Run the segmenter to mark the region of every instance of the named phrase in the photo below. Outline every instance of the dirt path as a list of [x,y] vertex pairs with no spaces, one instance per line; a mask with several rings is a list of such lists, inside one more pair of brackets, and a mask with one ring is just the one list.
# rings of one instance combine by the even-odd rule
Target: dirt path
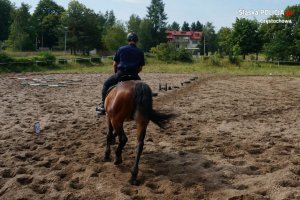
[[[26,78],[34,79],[49,78],[59,81],[78,79],[83,81],[66,87],[41,87],[22,85],[26,81],[5,76],[0,76],[0,199],[155,199],[300,199],[300,78],[290,77],[229,77],[198,75],[199,79],[181,87],[182,82],[190,79],[194,75],[182,74],[142,74],[142,78],[157,93],[159,83],[167,83],[171,86],[180,86],[178,89],[166,92],[160,92],[154,100],[156,109],[171,111],[179,115],[170,124],[169,129],[163,130],[149,124],[144,150],[141,160],[139,177],[141,186],[131,186],[128,182],[135,153],[135,125],[131,122],[125,123],[125,130],[129,139],[123,154],[124,163],[117,167],[110,163],[102,162],[104,152],[106,127],[105,118],[98,119],[95,115],[95,106],[99,101],[101,85],[108,75],[92,74],[72,74],[58,75],[27,75]],[[36,120],[41,122],[42,134],[36,135],[33,131],[33,125]]]

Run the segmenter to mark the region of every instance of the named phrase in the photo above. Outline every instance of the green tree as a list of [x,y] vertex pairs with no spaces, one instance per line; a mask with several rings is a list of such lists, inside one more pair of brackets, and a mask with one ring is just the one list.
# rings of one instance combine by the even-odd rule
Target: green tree
[[300,16],[296,26],[295,27],[295,33],[294,42],[293,42],[294,44],[292,48],[293,53],[294,57],[294,58],[296,61],[300,61]]
[[200,52],[204,52],[204,41],[205,43],[205,55],[208,55],[208,52],[211,52],[212,54],[217,51],[218,47],[217,38],[217,34],[215,32],[215,28],[211,22],[207,22],[203,28],[203,32],[204,36],[202,41],[201,42],[199,46],[200,48]]
[[299,30],[300,22],[300,4],[292,6],[288,6],[285,10],[285,13],[290,13],[289,15],[281,16],[272,16],[267,19],[270,20],[290,20],[291,23],[286,24],[282,23],[266,24],[262,24],[259,29],[259,34],[261,35],[262,41],[264,44],[264,53],[266,53],[267,59],[272,60],[285,60],[300,61],[300,28]]
[[31,16],[29,12],[30,6],[27,4],[22,3],[20,8],[16,9],[14,13],[14,18],[13,22],[10,27],[10,31],[8,41],[7,40],[8,46],[9,46],[14,50],[22,51],[23,50],[32,50],[34,46],[33,38],[31,37],[32,33],[32,28],[30,20],[31,20]]
[[141,21],[142,21],[140,17],[136,15],[132,14],[134,15],[131,15],[128,22],[127,21],[127,26],[128,32],[133,32],[138,33],[139,31]]
[[288,24],[287,28],[289,28],[291,33],[291,36],[293,39],[291,46],[291,59],[294,61],[300,61],[300,4],[296,5],[287,7],[285,11],[285,12],[290,11],[294,12],[293,13],[292,15],[286,16],[285,15],[284,19],[290,20],[293,22],[290,24]]
[[0,0],[0,35],[0,41],[3,41],[8,39],[9,32],[9,28],[12,22],[11,15],[11,13],[14,9],[14,7],[9,0]]
[[0,54],[2,52],[3,48],[3,43],[4,42],[0,41]]
[[289,58],[292,53],[292,46],[288,44],[292,44],[293,40],[291,36],[291,35],[290,31],[287,28],[276,32],[273,37],[272,42],[266,44],[264,50],[265,48],[265,52],[267,55],[267,59],[270,60],[289,60]]
[[167,17],[167,16],[164,10],[165,5],[162,0],[151,0],[151,3],[149,7],[147,7],[147,18],[151,21],[152,25],[152,36],[153,40],[152,42],[152,46],[155,46],[160,43],[166,41],[166,29],[167,21],[166,23]]
[[[261,39],[264,44],[266,43],[270,43],[276,32],[281,30],[285,28],[285,25],[282,23],[272,23],[270,24],[264,23],[259,26],[259,33],[261,37]],[[272,16],[267,19],[269,20],[278,20],[282,18],[278,16],[277,16]]]
[[116,22],[116,18],[114,14],[113,10],[109,11],[106,11],[105,15],[104,16],[106,21],[105,24],[109,26],[113,26]]
[[81,50],[83,54],[88,54],[89,50],[100,47],[101,35],[100,19],[99,15],[95,14],[93,10],[87,8],[82,4],[77,1],[73,0],[68,4],[68,9],[62,17],[62,21],[64,26],[68,27],[68,46],[71,50],[71,53],[77,54],[75,53],[79,50]]
[[62,22],[64,26],[68,27],[68,38],[67,44],[71,51],[71,54],[76,54],[78,49],[79,50],[81,46],[80,41],[80,36],[82,31],[83,33],[84,29],[84,21],[83,14],[85,11],[85,6],[77,1],[72,1],[68,4],[68,8],[67,11],[63,14],[62,18]]
[[98,33],[100,36],[98,42],[99,40],[99,45],[96,45],[100,48],[99,49],[105,50],[104,51],[108,50],[103,42],[104,41],[103,38],[106,34],[107,36],[107,30],[109,29],[117,23],[115,15],[113,11],[114,10],[109,10],[111,11],[107,11],[103,14],[100,12],[98,15],[98,22],[97,29]]
[[289,6],[285,9],[285,13],[289,12],[287,11],[292,11],[291,15],[286,15],[282,18],[287,19],[293,20],[292,21],[292,25],[294,25],[299,24],[300,12],[300,4],[296,4],[298,5]]
[[100,42],[101,34],[99,24],[99,20],[98,16],[93,10],[89,9],[85,9],[85,13],[84,11],[83,16],[85,23],[83,29],[84,30],[79,32],[80,36],[79,38],[80,40],[81,48],[83,51],[83,53],[89,54],[89,51],[96,48],[97,49],[101,48],[100,47]]
[[[285,29],[285,25],[282,23],[272,23],[270,24],[262,23],[259,28],[259,32],[260,38],[263,44],[263,50],[268,60],[278,60],[282,55],[285,59],[287,58],[286,53],[282,54],[282,50],[284,53],[286,50],[282,45],[277,43],[282,41],[279,41],[284,38],[279,39],[279,37],[281,37],[278,33]],[[281,17],[277,16],[272,16],[267,19],[269,20],[277,20],[282,19]],[[284,41],[284,43],[288,41],[286,41],[287,38]],[[275,52],[279,50],[278,54]]]
[[299,19],[298,24],[296,30],[297,32],[295,36],[294,43],[292,51],[294,52],[294,58],[296,61],[300,61],[300,21]]
[[180,25],[176,22],[175,21],[170,25],[168,25],[167,30],[172,31],[179,31],[180,29]]
[[184,21],[182,26],[181,29],[183,31],[190,31],[190,27],[188,22]]
[[232,34],[232,29],[227,27],[221,27],[217,34],[218,41],[218,45],[221,53],[226,53],[224,54],[229,55],[231,53],[232,49],[232,44],[231,40]]
[[64,31],[62,29],[60,20],[63,12],[65,11],[63,7],[59,5],[52,0],[40,0],[33,14],[33,20],[35,25],[36,33],[37,36],[39,41],[40,41],[38,46],[41,47],[47,47],[51,48],[56,45],[58,44],[59,38],[62,35],[64,35]]
[[191,25],[191,31],[195,31],[202,32],[203,30],[203,24],[202,24],[198,21],[195,23],[194,21]]
[[257,21],[255,20],[251,20],[243,18],[239,19],[238,17],[233,25],[233,29],[232,38],[233,45],[238,45],[240,48],[241,54],[243,55],[243,59],[245,59],[245,56],[250,53],[256,53],[258,56],[258,52],[261,50],[262,46],[262,42],[258,29],[259,25]]
[[138,45],[143,49],[143,50],[147,52],[151,49],[152,45],[151,41],[153,41],[151,30],[152,32],[152,24],[150,20],[148,19],[143,19],[140,24],[139,33],[138,31],[139,41]]
[[123,24],[119,23],[115,23],[114,25],[108,28],[104,36],[103,37],[103,42],[106,48],[111,51],[115,51],[121,46],[125,44],[126,44],[126,34],[125,27]]
[[96,41],[99,41],[99,49],[106,50],[104,45],[103,42],[102,38],[108,28],[112,26],[116,23],[116,19],[114,14],[113,11],[106,11],[105,14],[103,14],[100,12],[96,15],[98,16],[97,23],[98,23],[97,28],[98,33],[100,36],[98,40]]

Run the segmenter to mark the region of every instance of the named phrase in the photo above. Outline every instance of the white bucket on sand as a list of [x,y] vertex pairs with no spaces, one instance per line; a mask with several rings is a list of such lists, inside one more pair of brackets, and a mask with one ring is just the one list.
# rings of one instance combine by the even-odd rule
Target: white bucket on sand
[[41,130],[40,126],[40,122],[38,121],[34,123],[34,131],[36,134],[40,134]]

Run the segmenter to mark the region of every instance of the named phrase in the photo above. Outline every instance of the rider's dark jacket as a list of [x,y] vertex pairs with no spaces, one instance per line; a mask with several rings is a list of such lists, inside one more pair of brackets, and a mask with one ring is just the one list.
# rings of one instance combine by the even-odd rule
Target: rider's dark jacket
[[104,101],[107,92],[110,87],[117,84],[119,81],[126,80],[141,80],[141,79],[138,74],[141,69],[139,68],[145,65],[145,62],[144,55],[143,51],[138,48],[137,48],[135,44],[128,44],[128,45],[120,47],[116,53],[114,57],[114,61],[118,64],[114,74],[107,79],[104,83],[102,90],[102,101]]
[[138,48],[137,48],[135,44],[128,44],[130,45],[126,45],[119,48],[114,57],[114,61],[118,63],[117,68],[118,71],[123,71],[129,73],[134,73],[132,74],[138,73],[139,66],[140,67],[145,65],[144,55],[143,51]]

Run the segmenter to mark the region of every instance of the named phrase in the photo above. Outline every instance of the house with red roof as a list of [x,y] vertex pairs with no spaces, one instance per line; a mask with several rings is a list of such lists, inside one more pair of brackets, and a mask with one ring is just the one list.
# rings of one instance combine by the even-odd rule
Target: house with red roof
[[173,43],[176,47],[177,48],[183,48],[193,50],[199,50],[198,45],[199,45],[201,40],[202,40],[203,34],[203,32],[189,31],[166,31],[167,35],[168,42]]

